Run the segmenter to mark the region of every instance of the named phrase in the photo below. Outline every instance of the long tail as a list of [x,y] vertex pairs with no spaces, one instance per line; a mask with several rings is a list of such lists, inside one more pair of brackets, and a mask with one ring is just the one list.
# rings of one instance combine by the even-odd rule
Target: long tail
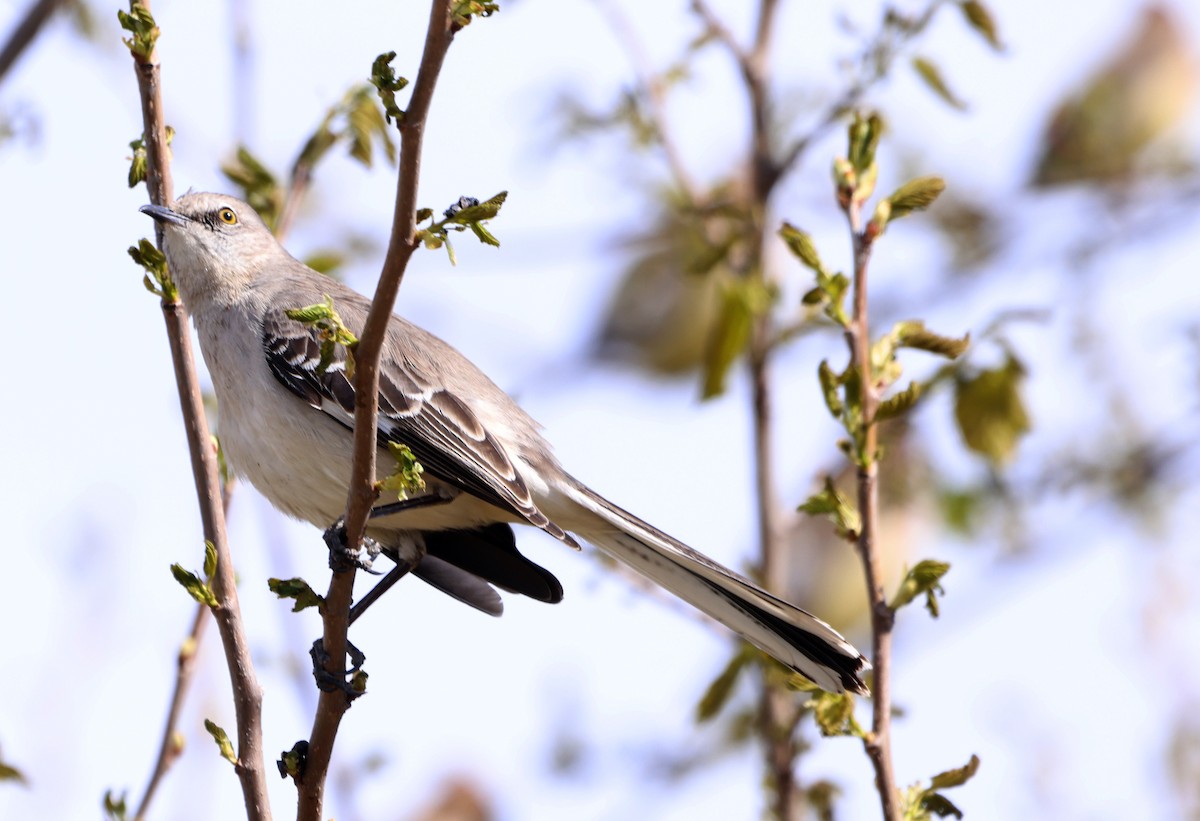
[[866,658],[825,622],[771,594],[736,573],[720,565],[627,512],[576,481],[568,492],[572,500],[592,515],[575,517],[566,527],[724,625],[765,652],[832,693],[849,690],[866,695],[870,692],[860,676],[871,667]]

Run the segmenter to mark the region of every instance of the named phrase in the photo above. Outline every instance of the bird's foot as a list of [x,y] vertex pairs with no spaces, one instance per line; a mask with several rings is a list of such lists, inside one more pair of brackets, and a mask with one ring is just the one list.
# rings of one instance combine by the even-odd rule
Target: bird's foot
[[347,536],[344,517],[339,517],[331,526],[324,531],[323,538],[329,550],[329,567],[337,574],[356,568],[375,575],[382,575],[373,569],[373,562],[380,554],[383,548],[374,540],[364,535],[361,546],[352,549],[346,542]]
[[342,671],[340,674],[331,672],[325,666],[331,659],[324,647],[323,640],[317,639],[309,652],[313,662],[313,674],[318,688],[324,692],[342,691],[351,702],[366,692],[367,673],[361,669],[366,656],[347,640],[347,651],[351,665],[350,669]]

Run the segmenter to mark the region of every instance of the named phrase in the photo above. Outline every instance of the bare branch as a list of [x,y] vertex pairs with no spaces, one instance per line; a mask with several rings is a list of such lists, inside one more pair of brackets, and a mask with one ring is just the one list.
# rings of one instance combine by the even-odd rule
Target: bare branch
[[208,620],[208,606],[198,603],[189,634],[181,646],[177,659],[176,678],[158,755],[150,780],[134,815],[135,821],[141,821],[145,816],[160,783],[182,751],[177,739],[177,726],[184,702],[193,677],[195,662]]
[[670,128],[666,112],[666,96],[667,86],[662,77],[653,71],[644,47],[632,23],[613,0],[596,0],[598,8],[608,17],[609,23],[629,58],[639,85],[649,106],[649,117],[667,164],[676,183],[693,204],[700,202],[701,192],[683,161],[679,147]]
[[[200,507],[204,538],[213,544],[218,556],[213,588],[219,603],[213,610],[222,640],[233,691],[238,733],[238,761],[236,769],[241,783],[248,819],[270,819],[262,755],[261,726],[261,690],[255,677],[238,604],[232,556],[227,539],[216,455],[204,410],[187,321],[187,313],[181,302],[164,295],[162,306]],[[147,154],[147,187],[152,203],[168,206],[173,199],[160,80],[160,69],[156,49],[143,58],[133,53],[143,115],[143,133]],[[141,5],[149,10],[149,0],[141,0]],[[157,233],[161,249],[161,226]]]
[[845,208],[852,236],[854,264],[852,320],[845,333],[853,367],[860,374],[863,439],[857,474],[858,504],[862,522],[857,545],[864,570],[872,629],[872,662],[874,669],[872,731],[863,738],[864,746],[875,772],[884,821],[900,821],[900,797],[896,785],[891,749],[891,653],[894,612],[886,601],[882,579],[882,570],[876,535],[878,519],[878,448],[876,414],[879,402],[879,393],[870,362],[870,333],[867,294],[868,265],[873,242],[863,231],[860,202],[853,200]]
[[0,80],[3,78],[34,39],[56,10],[65,4],[66,0],[37,0],[13,30],[0,52]]
[[[371,308],[356,350],[356,397],[354,463],[345,516],[346,544],[353,546],[361,542],[369,510],[375,501],[379,369],[383,347],[399,287],[409,260],[418,245],[416,237],[416,204],[424,129],[437,80],[454,32],[449,0],[432,0],[429,23],[419,70],[401,127],[401,152],[394,216],[389,246]],[[325,780],[338,727],[350,702],[345,692],[322,692],[309,743],[304,773],[299,782],[299,819],[320,820]],[[348,621],[355,571],[333,573],[324,608],[324,648],[329,657],[327,671],[341,676],[346,656]]]

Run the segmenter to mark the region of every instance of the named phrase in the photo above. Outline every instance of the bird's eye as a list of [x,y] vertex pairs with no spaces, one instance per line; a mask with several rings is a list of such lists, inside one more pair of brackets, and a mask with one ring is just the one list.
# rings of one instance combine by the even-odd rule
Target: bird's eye
[[228,225],[233,225],[237,223],[237,217],[234,211],[229,208],[223,208],[218,211],[218,218],[224,223]]

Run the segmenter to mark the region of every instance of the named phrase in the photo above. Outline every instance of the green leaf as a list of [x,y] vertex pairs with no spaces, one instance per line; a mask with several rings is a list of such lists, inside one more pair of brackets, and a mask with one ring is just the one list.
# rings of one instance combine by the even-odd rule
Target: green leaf
[[927,813],[931,813],[943,818],[951,816],[957,819],[964,818],[962,811],[948,799],[939,793],[933,792],[923,793],[920,803],[921,808]]
[[102,805],[107,821],[127,821],[128,817],[128,811],[125,792],[118,795],[114,794],[112,790],[106,790]]
[[968,24],[984,37],[991,47],[997,51],[1003,51],[1004,47],[999,38],[997,25],[994,17],[989,9],[982,3],[977,0],[967,0],[959,5]]
[[912,66],[919,76],[932,91],[946,103],[959,110],[964,110],[968,107],[965,102],[955,95],[948,85],[938,67],[925,57],[913,57]]
[[277,763],[281,777],[290,777],[297,779],[303,776],[310,743],[306,740],[301,740],[295,743],[292,749],[284,752]]
[[882,420],[892,418],[905,414],[916,404],[920,397],[923,389],[921,383],[914,381],[904,390],[895,393],[880,402],[876,411],[876,420]]
[[784,240],[792,254],[798,258],[804,265],[815,272],[824,274],[826,270],[820,258],[812,241],[811,235],[785,221],[779,231],[779,235]]
[[494,218],[498,215],[507,198],[507,191],[503,191],[491,198],[482,202],[475,202],[470,198],[460,198],[459,202],[449,207],[445,214],[445,222],[464,225]]
[[816,813],[817,821],[834,821],[835,817],[834,806],[834,800],[842,794],[839,786],[830,781],[822,779],[812,783],[804,792],[806,800]]
[[961,786],[971,779],[978,771],[981,762],[978,756],[973,754],[967,764],[961,767],[939,773],[931,779],[930,790],[938,790]]
[[776,292],[760,280],[753,278],[742,278],[726,283],[721,295],[722,301],[717,318],[710,333],[703,363],[703,378],[702,399],[709,399],[724,393],[726,379],[733,364],[745,350],[749,343],[754,322],[760,314],[767,312],[776,297]]
[[206,579],[211,580],[214,576],[216,571],[218,558],[217,552],[214,543],[209,540],[205,540],[205,556],[203,570]]
[[274,173],[249,150],[244,146],[238,146],[233,157],[221,164],[221,173],[238,188],[241,198],[254,208],[272,230],[276,224],[285,199],[285,191]]
[[302,578],[295,577],[285,580],[274,578],[268,578],[268,589],[280,599],[290,598],[296,600],[291,612],[298,612],[309,607],[321,608],[325,600],[313,590]]
[[392,441],[387,442],[389,451],[396,464],[395,468],[391,474],[376,483],[378,490],[389,490],[397,493],[399,500],[409,499],[410,494],[419,494],[427,486],[421,475],[425,469],[418,461],[409,446]]
[[324,374],[333,363],[339,346],[344,347],[346,356],[345,367],[346,376],[350,379],[354,379],[354,348],[358,342],[357,336],[347,328],[335,308],[331,297],[325,293],[323,302],[299,308],[284,310],[289,318],[316,329],[321,355],[317,368],[317,374]]
[[128,253],[133,260],[146,271],[147,275],[142,282],[148,290],[166,301],[175,301],[178,297],[177,291],[170,276],[165,256],[149,239],[141,238],[136,246],[128,247]]
[[940,616],[937,595],[945,595],[940,581],[950,569],[950,564],[934,560],[923,560],[907,572],[890,604],[891,609],[896,610],[912,602],[917,596],[924,595],[926,599],[925,605],[934,618]]
[[488,17],[499,11],[499,3],[487,0],[460,0],[451,8],[452,23],[455,28],[461,28],[469,25],[474,17]]
[[836,532],[843,538],[852,541],[856,539],[861,528],[861,517],[848,499],[838,491],[831,477],[825,477],[825,488],[811,496],[798,507],[798,511],[813,516],[827,516],[835,525]]
[[875,154],[884,129],[882,118],[876,113],[871,113],[865,120],[860,113],[856,112],[848,130],[848,161],[860,177],[853,182],[856,189],[861,181],[861,175],[875,163]]
[[128,187],[132,189],[139,183],[145,180],[148,162],[148,157],[143,138],[139,138],[129,143],[129,145],[133,152],[128,178]]
[[898,219],[918,210],[923,210],[933,203],[945,189],[945,182],[941,177],[933,176],[926,176],[913,179],[903,185],[895,191],[887,198],[890,203],[890,213],[888,217],[889,222]]
[[346,255],[332,250],[314,252],[303,260],[305,265],[322,274],[330,275],[346,263]]
[[717,716],[728,702],[738,678],[749,662],[754,658],[754,654],[743,645],[733,656],[718,676],[710,683],[697,706],[696,721],[703,723]]
[[1000,368],[982,371],[973,377],[964,377],[956,381],[955,416],[961,434],[968,448],[984,457],[997,466],[1007,463],[1013,456],[1020,438],[1030,429],[1030,421],[1020,393],[1024,370],[1014,358],[1010,357],[1007,363]]
[[171,572],[174,577],[197,602],[213,608],[218,607],[218,601],[211,587],[203,581],[195,574],[186,570],[180,565],[176,563],[171,565]]
[[396,57],[395,51],[378,55],[372,65],[370,79],[371,84],[377,89],[378,95],[384,109],[384,115],[386,122],[391,123],[394,118],[398,127],[403,121],[405,112],[398,107],[395,94],[409,84],[406,78],[397,76],[390,64]]
[[896,346],[921,350],[940,355],[949,359],[956,359],[970,346],[970,333],[961,338],[941,336],[926,329],[923,320],[908,320],[896,324],[892,332]]
[[221,756],[232,764],[236,765],[238,763],[236,754],[232,744],[225,730],[210,720],[205,718],[204,723],[205,728],[213,738],[217,745]]
[[820,691],[806,703],[805,707],[812,710],[814,718],[823,736],[827,737],[852,735],[862,738],[864,731],[854,718],[855,697],[849,693],[836,694]]
[[826,360],[822,360],[818,368],[818,376],[824,400],[828,410],[835,419],[840,419],[844,410],[844,407],[839,394],[841,383],[840,377],[833,371]]
[[0,761],[0,782],[7,781],[13,781],[22,785],[27,785],[28,781],[21,771],[12,765]]
[[122,29],[131,33],[131,37],[122,39],[131,52],[142,61],[147,61],[152,54],[160,32],[149,9],[137,0],[131,0],[129,14],[119,9],[117,13],[119,24]]

